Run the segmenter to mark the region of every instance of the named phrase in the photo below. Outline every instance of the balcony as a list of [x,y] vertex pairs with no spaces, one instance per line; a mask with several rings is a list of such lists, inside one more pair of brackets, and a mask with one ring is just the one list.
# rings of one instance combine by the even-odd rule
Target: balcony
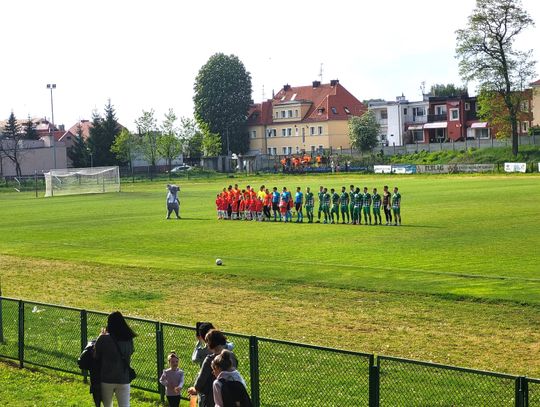
[[436,122],[447,121],[448,119],[448,114],[446,113],[442,114],[428,114],[428,122]]

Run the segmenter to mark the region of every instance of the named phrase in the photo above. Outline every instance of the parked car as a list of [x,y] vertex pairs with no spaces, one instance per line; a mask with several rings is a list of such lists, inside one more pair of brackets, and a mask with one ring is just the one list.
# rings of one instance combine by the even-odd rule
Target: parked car
[[180,165],[175,167],[171,169],[171,173],[181,172],[186,171],[188,171],[192,169],[192,167],[186,164],[182,164]]

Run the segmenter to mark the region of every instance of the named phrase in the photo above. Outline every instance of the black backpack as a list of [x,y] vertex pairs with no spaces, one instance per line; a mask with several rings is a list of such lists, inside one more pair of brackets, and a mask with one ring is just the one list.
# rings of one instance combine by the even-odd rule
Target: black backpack
[[253,407],[253,405],[245,387],[242,382],[220,379],[221,386],[221,390],[223,402],[223,407]]
[[84,349],[78,359],[78,364],[80,369],[83,370],[89,370],[93,367],[95,362],[94,359],[94,349],[95,341],[90,341]]

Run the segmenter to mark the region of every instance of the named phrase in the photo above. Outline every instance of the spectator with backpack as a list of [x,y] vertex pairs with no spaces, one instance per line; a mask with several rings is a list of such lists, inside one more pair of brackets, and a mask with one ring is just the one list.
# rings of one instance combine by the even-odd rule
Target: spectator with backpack
[[[193,386],[188,389],[188,394],[198,396],[199,407],[214,407],[213,388],[214,377],[211,364],[215,357],[227,348],[227,339],[223,333],[217,330],[213,329],[206,334],[205,339],[208,349],[212,352],[204,360]],[[235,369],[237,366],[237,359],[231,351],[232,365]]]
[[224,350],[214,358],[211,364],[213,373],[216,378],[213,383],[213,394],[215,407],[253,407],[247,391],[245,381],[239,372],[233,366],[234,354],[228,350]]
[[95,344],[95,350],[94,357],[100,362],[101,384],[101,396],[104,407],[113,407],[113,396],[115,393],[118,403],[118,407],[130,407],[130,383],[133,378],[134,372],[130,366],[131,355],[134,353],[133,338],[137,336],[128,325],[126,321],[120,312],[116,311],[109,315],[107,321],[107,327],[102,329],[101,333]]

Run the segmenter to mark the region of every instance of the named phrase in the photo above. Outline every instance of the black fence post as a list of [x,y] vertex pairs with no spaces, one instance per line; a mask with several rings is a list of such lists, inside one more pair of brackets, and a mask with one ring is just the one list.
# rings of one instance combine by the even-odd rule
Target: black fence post
[[374,363],[374,356],[371,354],[369,362],[369,407],[379,407],[380,375],[380,363],[377,359],[377,364]]
[[528,407],[528,380],[524,377],[517,377],[515,381],[515,407]]
[[[85,348],[88,342],[87,337],[87,311],[85,310],[81,310],[80,313],[80,341],[81,353]],[[88,373],[88,372],[85,368],[82,372],[83,374],[83,379],[84,383],[87,383]]]
[[19,367],[22,368],[24,367],[24,303],[21,299],[18,302],[18,351]]
[[156,355],[157,361],[156,365],[157,369],[157,383],[158,389],[162,403],[165,399],[165,390],[163,386],[159,383],[159,379],[161,375],[164,368],[164,346],[163,333],[161,323],[156,322]]
[[250,344],[250,372],[251,394],[252,402],[254,407],[260,407],[260,394],[259,392],[260,388],[259,375],[259,359],[258,342],[258,338],[252,335],[249,340]]

